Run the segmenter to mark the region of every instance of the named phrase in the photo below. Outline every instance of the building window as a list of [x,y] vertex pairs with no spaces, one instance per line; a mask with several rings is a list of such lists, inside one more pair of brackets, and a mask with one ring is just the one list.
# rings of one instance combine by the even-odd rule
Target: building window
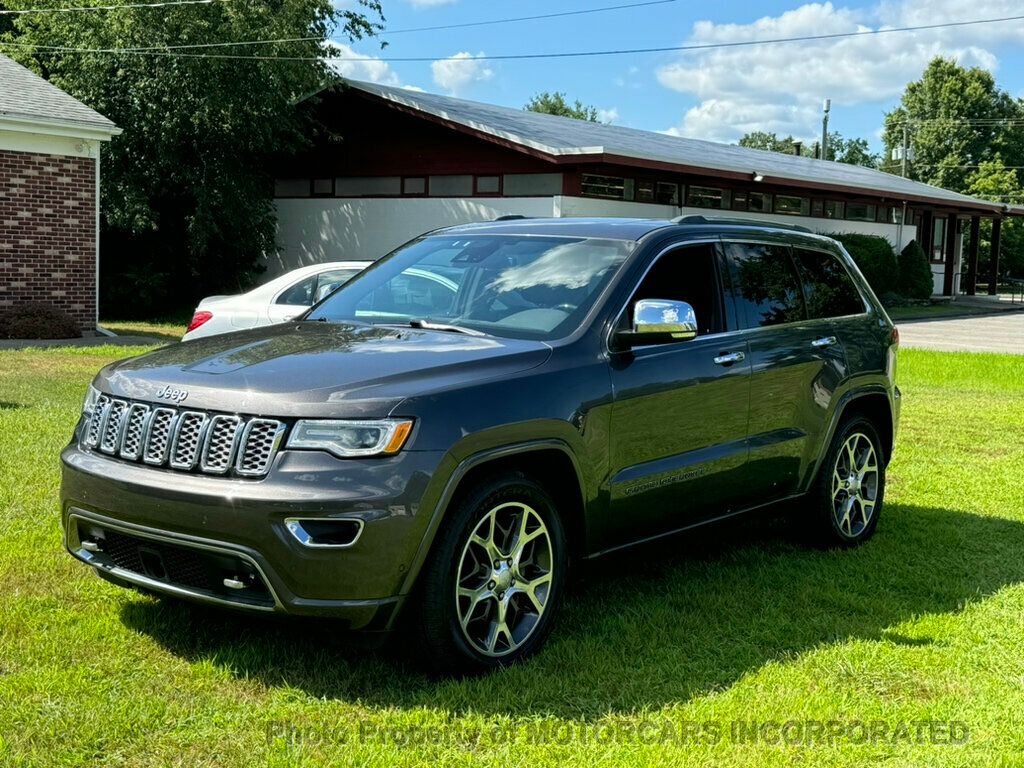
[[429,177],[429,195],[437,197],[464,197],[473,195],[474,181],[472,175],[442,175]]
[[587,174],[583,174],[581,188],[583,194],[589,196],[630,201],[634,199],[634,180],[620,177]]
[[944,250],[947,227],[947,218],[936,216],[933,220],[933,233],[931,262],[940,263],[944,261]]
[[747,190],[737,190],[733,192],[732,199],[732,206],[733,210],[746,211],[748,208],[749,203]]
[[652,203],[655,202],[655,183],[652,181],[645,181],[641,180],[636,183],[636,202]]
[[422,177],[407,177],[403,179],[403,194],[408,195],[424,195],[426,192],[426,178]]
[[834,219],[842,219],[845,215],[845,206],[843,202],[839,201],[826,201],[824,205],[824,214],[825,218]]
[[311,181],[308,177],[301,179],[279,179],[275,180],[275,197],[281,198],[300,197],[309,197],[311,192]]
[[787,195],[776,195],[774,202],[774,212],[778,214],[807,216],[810,211],[810,199],[797,196]]
[[500,194],[500,188],[501,178],[498,176],[475,176],[475,190],[476,194]]
[[312,195],[318,197],[329,196],[333,196],[334,192],[334,182],[333,178],[318,178],[312,180]]
[[813,199],[811,203],[811,216],[816,217],[822,217],[824,214],[824,202],[820,199]]
[[502,187],[504,196],[545,196],[562,194],[563,186],[562,173],[552,174],[507,174],[503,176]]
[[679,206],[679,185],[669,182],[657,182],[656,189],[656,199],[659,204]]
[[769,213],[772,209],[772,197],[769,193],[757,192],[749,192],[748,211],[764,213]]
[[903,223],[903,208],[900,206],[893,206],[890,210],[890,223],[899,225]]
[[872,204],[854,202],[846,203],[846,214],[845,218],[849,220],[874,222],[876,218],[876,206]]
[[692,207],[714,209],[724,209],[729,207],[730,203],[730,194],[728,190],[707,187],[693,186],[688,186],[687,191],[686,202],[687,206]]
[[339,177],[335,179],[334,193],[336,197],[390,196],[397,196],[401,194],[401,177]]

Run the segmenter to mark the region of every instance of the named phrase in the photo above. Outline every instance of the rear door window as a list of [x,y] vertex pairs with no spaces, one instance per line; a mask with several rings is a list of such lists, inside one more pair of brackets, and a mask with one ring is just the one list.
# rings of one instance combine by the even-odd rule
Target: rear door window
[[731,271],[739,321],[746,328],[763,327],[804,320],[806,316],[801,286],[788,245],[732,242],[724,244]]
[[856,286],[845,267],[835,255],[826,252],[795,248],[793,252],[800,274],[806,299],[808,316],[812,319],[841,317],[865,312],[865,304]]

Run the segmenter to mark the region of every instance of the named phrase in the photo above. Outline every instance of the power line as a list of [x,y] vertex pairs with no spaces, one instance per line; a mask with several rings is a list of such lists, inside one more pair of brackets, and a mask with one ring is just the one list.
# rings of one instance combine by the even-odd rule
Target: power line
[[648,0],[644,2],[608,6],[596,8],[510,18],[462,23],[457,24],[398,29],[393,30],[385,29],[381,35],[385,35],[456,29],[538,20],[557,18],[597,13],[601,12],[650,6],[677,2],[679,0]]
[[112,10],[158,8],[171,6],[209,4],[216,0],[167,0],[163,2],[143,3],[135,3],[112,5],[58,7],[23,9],[0,9],[0,15],[12,15],[81,12]]
[[[893,28],[756,40],[644,48],[542,53],[481,55],[472,58],[478,61],[558,59],[711,50],[799,42],[806,42],[950,28],[1024,20],[1024,15],[972,20]],[[113,53],[200,58],[299,61],[314,61],[322,59],[337,62],[358,62],[367,60],[368,56],[325,57],[222,54],[203,54],[173,53],[179,46],[164,46],[159,49],[125,48],[79,48],[63,46],[50,46],[13,42],[0,42],[0,46],[28,48],[34,50],[64,53]],[[444,61],[463,61],[465,57],[456,56],[420,57],[373,57],[374,61],[393,63],[406,63]],[[304,39],[288,39],[249,41],[241,44],[273,44],[302,41]],[[230,46],[238,43],[204,44],[209,47]]]

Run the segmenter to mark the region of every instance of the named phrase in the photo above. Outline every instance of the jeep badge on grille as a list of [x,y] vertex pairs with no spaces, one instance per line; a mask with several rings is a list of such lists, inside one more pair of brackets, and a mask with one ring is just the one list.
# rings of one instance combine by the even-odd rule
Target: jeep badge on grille
[[157,391],[154,395],[158,398],[169,400],[178,403],[182,402],[188,397],[189,391],[170,387],[172,386],[167,385]]

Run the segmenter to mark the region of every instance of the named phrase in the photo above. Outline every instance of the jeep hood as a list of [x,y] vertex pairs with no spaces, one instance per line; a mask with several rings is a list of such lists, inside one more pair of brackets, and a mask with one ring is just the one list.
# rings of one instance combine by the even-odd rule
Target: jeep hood
[[542,342],[460,334],[452,332],[321,322],[295,322],[182,342],[106,366],[96,379],[99,390],[122,397],[183,407],[275,416],[366,417],[387,415],[404,399],[513,374],[538,366],[550,356],[550,347]]

